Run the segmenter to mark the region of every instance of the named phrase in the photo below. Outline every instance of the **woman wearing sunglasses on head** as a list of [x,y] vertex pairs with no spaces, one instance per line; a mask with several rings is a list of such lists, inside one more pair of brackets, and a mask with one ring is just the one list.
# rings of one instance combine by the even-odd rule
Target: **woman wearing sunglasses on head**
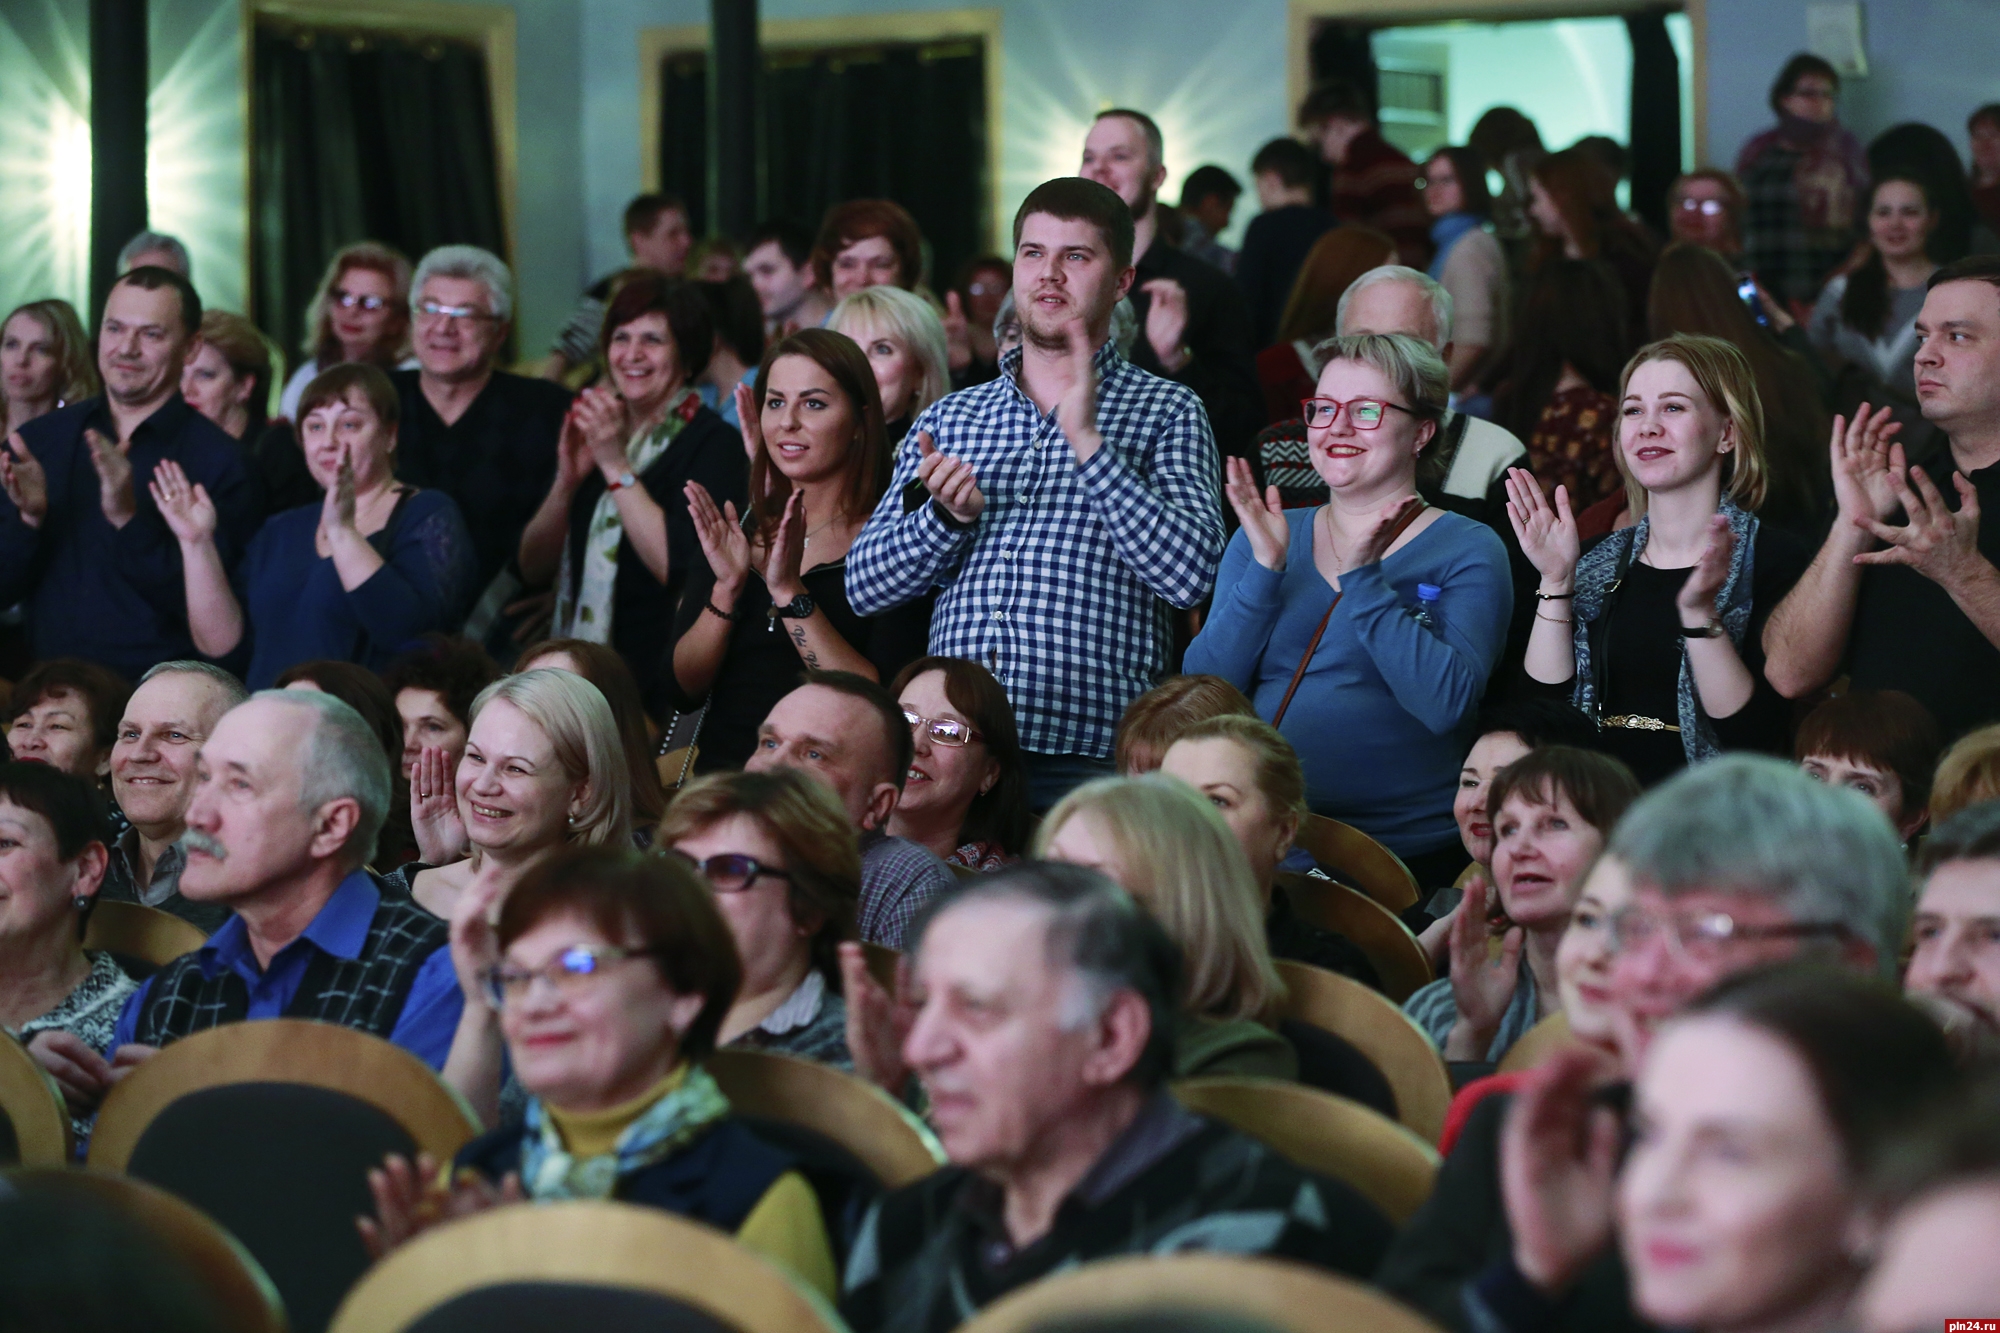
[[432,1224],[518,1200],[612,1199],[676,1213],[716,1228],[786,1267],[829,1299],[834,1293],[834,1262],[816,1197],[790,1157],[733,1116],[731,1104],[704,1067],[746,974],[711,895],[686,863],[614,846],[569,851],[519,883],[499,910],[499,958],[479,980],[500,1018],[511,1063],[528,1096],[523,1114],[463,1147],[447,1177],[426,1157],[391,1157],[368,1178],[377,1211],[359,1224],[365,1242],[378,1257]]
[[861,874],[858,843],[850,820],[828,787],[796,769],[779,768],[761,772],[730,772],[697,779],[676,796],[659,829],[657,844],[695,869],[712,891],[743,966],[742,982],[718,1032],[718,1045],[777,1052],[854,1070],[848,1047],[838,944],[851,937]]
[[1410,336],[1393,334],[1338,337],[1315,349],[1323,364],[1316,397],[1303,404],[1313,468],[1331,489],[1328,505],[1286,511],[1274,487],[1260,497],[1247,462],[1230,459],[1225,493],[1241,524],[1222,560],[1210,617],[1186,653],[1184,671],[1219,675],[1249,694],[1261,715],[1278,727],[1305,763],[1308,807],[1361,828],[1409,862],[1420,883],[1449,883],[1464,863],[1452,808],[1463,752],[1460,725],[1477,706],[1504,643],[1513,598],[1505,548],[1486,525],[1424,504],[1416,490],[1448,401],[1448,372],[1433,347]]
[[914,751],[911,767],[888,826],[889,834],[923,844],[952,865],[980,872],[998,870],[1024,853],[1030,833],[1025,769],[1015,721],[1004,688],[985,667],[965,659],[931,655],[904,667],[891,686],[913,730]]

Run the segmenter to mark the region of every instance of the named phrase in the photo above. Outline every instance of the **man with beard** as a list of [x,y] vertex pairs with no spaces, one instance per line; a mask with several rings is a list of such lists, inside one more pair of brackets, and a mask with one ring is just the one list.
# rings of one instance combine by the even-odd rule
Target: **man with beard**
[[364,868],[388,811],[390,768],[375,733],[351,706],[317,690],[261,691],[223,716],[202,748],[182,842],[187,857],[178,887],[191,901],[227,906],[231,915],[202,948],[167,965],[130,998],[119,1018],[111,1067],[99,1073],[112,1081],[178,1038],[228,1022],[292,1016],[334,1023],[388,1039],[441,1069],[464,1005],[450,958],[447,925],[410,901],[383,895]]
[[1131,297],[1143,335],[1132,344],[1132,364],[1187,386],[1200,397],[1220,451],[1247,457],[1264,419],[1264,406],[1256,378],[1250,311],[1240,289],[1224,271],[1180,249],[1159,233],[1158,193],[1166,179],[1162,135],[1154,120],[1131,108],[1100,111],[1085,140],[1079,175],[1113,190],[1130,210],[1134,229],[1132,261],[1136,268]]
[[1089,180],[1059,177],[1034,189],[1016,214],[1013,292],[1025,342],[1002,357],[999,378],[941,399],[912,424],[891,485],[847,557],[847,591],[855,612],[873,616],[941,588],[931,622],[929,652],[979,661],[1007,689],[1028,755],[1031,804],[1044,809],[1082,780],[1112,772],[1113,732],[1125,706],[1171,669],[1172,610],[1196,606],[1211,589],[1222,548],[1217,456],[1207,417],[1194,391],[1128,364],[1109,340],[1112,309],[1133,283],[1133,214],[1116,193]]
[[106,393],[41,416],[6,438],[0,457],[0,607],[27,601],[35,656],[41,660],[70,656],[100,663],[133,680],[161,660],[192,657],[179,545],[150,498],[148,487],[155,465],[169,458],[213,500],[218,516],[217,543],[227,567],[232,567],[261,520],[261,507],[239,443],[183,401],[179,389],[183,367],[200,347],[201,302],[185,276],[163,267],[138,267],[118,278],[107,297],[98,339],[98,361]]

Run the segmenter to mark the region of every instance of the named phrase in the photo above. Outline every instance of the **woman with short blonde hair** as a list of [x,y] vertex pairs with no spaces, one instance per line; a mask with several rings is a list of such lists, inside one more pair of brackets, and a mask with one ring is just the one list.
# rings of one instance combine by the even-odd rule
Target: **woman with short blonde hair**
[[316,376],[342,362],[369,362],[389,371],[409,364],[411,318],[412,264],[399,250],[380,242],[365,240],[345,246],[334,254],[304,314],[305,336],[301,349],[306,357],[286,384],[280,403],[280,417],[295,419],[299,397]]
[[617,722],[603,693],[582,676],[564,670],[540,669],[503,677],[484,689],[471,706],[471,725],[476,728],[482,711],[495,700],[505,700],[526,715],[548,738],[567,779],[583,786],[583,795],[569,818],[569,841],[579,846],[628,845],[632,829],[632,801],[627,756]]
[[912,420],[950,391],[947,342],[941,318],[929,301],[896,286],[879,285],[863,288],[843,298],[831,312],[826,327],[851,338],[863,350],[876,377],[891,446],[900,440]]
[[1930,796],[1930,820],[1933,828],[1968,806],[2000,798],[2000,723],[1971,731],[1949,747],[1938,764]]
[[1766,490],[1763,414],[1751,365],[1735,344],[1707,335],[1678,334],[1649,344],[1632,357],[1621,377],[1617,455],[1639,523],[1613,532],[1583,551],[1569,496],[1560,485],[1550,500],[1530,473],[1514,468],[1507,479],[1509,517],[1525,555],[1541,575],[1525,665],[1530,678],[1547,685],[1572,684],[1572,701],[1602,727],[1606,747],[1648,786],[1725,749],[1789,750],[1789,708],[1763,676],[1762,630],[1768,617],[1806,568],[1811,556],[1796,539],[1756,518]]
[[1035,856],[1093,866],[1114,879],[1152,914],[1183,953],[1183,1018],[1175,1071],[1177,1077],[1228,1073],[1294,1077],[1297,1061],[1288,1044],[1269,1027],[1285,994],[1266,943],[1258,889],[1247,858],[1228,825],[1208,802],[1183,783],[1163,777],[1102,778],[1076,789],[1054,807],[1036,832]]

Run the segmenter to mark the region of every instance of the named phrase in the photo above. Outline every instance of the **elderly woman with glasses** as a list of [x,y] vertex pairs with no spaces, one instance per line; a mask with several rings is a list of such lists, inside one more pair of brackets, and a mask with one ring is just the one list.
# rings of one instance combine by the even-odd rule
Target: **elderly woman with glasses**
[[1305,762],[1310,810],[1355,824],[1412,864],[1420,882],[1449,882],[1462,864],[1452,807],[1463,750],[1461,726],[1477,706],[1504,642],[1513,599],[1505,549],[1489,527],[1424,503],[1417,493],[1419,472],[1428,468],[1449,392],[1448,371],[1433,347],[1406,334],[1341,336],[1319,345],[1318,396],[1303,403],[1312,465],[1331,490],[1325,506],[1285,510],[1275,487],[1259,495],[1248,463],[1230,459],[1225,493],[1241,524],[1218,573],[1212,614],[1186,654],[1184,670],[1221,676],[1251,696],[1259,715],[1279,728]]
[[729,1101],[704,1067],[745,975],[730,934],[707,887],[686,863],[609,846],[567,853],[515,887],[498,912],[499,961],[485,972],[482,987],[499,1013],[514,1070],[529,1095],[524,1114],[465,1146],[448,1178],[427,1158],[390,1157],[369,1179],[377,1215],[359,1222],[364,1242],[379,1256],[436,1222],[518,1200],[614,1199],[673,1212],[717,1228],[779,1263],[829,1297],[834,1291],[833,1257],[816,1197],[791,1158],[735,1118]]
[[677,795],[659,831],[659,842],[698,871],[714,893],[743,965],[743,979],[718,1035],[719,1045],[789,1054],[853,1071],[837,945],[852,936],[860,882],[859,849],[853,826],[831,789],[799,770],[780,768],[761,772],[731,772],[699,778]]

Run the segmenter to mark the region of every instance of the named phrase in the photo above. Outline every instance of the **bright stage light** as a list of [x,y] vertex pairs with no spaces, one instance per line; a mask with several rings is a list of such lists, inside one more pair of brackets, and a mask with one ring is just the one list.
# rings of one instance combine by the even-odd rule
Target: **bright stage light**
[[53,74],[22,41],[4,18],[0,18],[0,91],[4,91],[5,115],[0,117],[0,312],[27,301],[55,297],[66,299],[83,311],[87,303],[91,180],[91,150],[88,120],[64,92],[64,86],[87,86],[87,45],[76,35],[54,24],[53,62],[69,67]]

